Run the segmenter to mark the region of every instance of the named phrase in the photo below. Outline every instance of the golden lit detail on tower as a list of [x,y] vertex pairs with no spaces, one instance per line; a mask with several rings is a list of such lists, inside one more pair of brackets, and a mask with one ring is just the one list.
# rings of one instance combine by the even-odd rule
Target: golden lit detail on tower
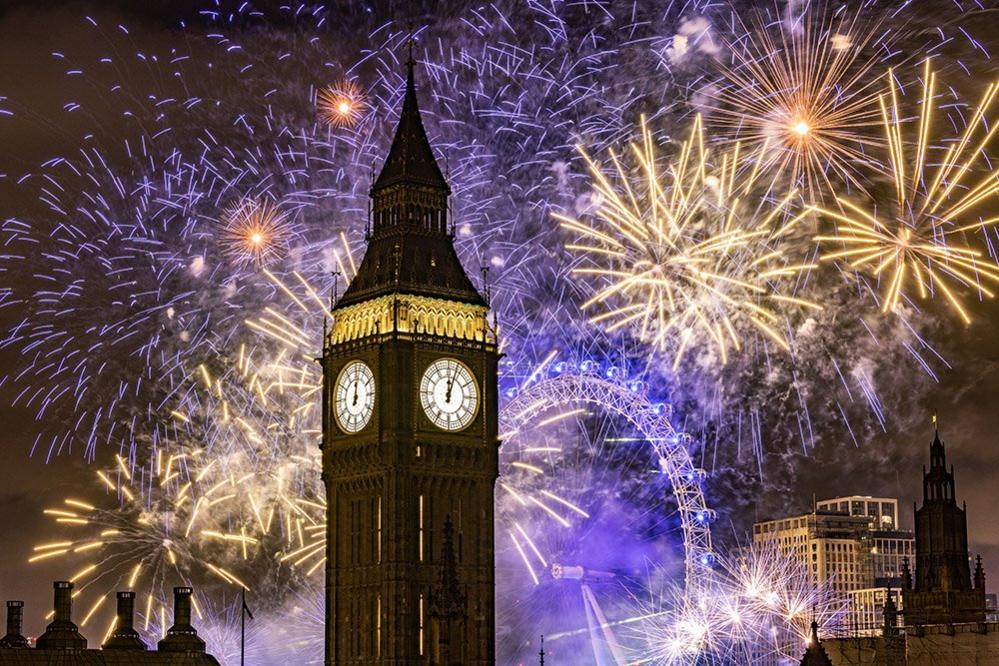
[[337,310],[332,327],[328,334],[327,344],[339,344],[381,334],[397,333],[417,335],[429,335],[468,341],[496,343],[495,331],[489,325],[486,308],[482,306],[423,296],[399,295],[388,295]]

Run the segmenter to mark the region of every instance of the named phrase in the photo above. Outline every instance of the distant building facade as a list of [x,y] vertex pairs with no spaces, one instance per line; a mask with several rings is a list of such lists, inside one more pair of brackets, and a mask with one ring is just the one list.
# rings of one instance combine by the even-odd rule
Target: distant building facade
[[878,530],[870,532],[872,573],[876,585],[885,586],[896,586],[900,583],[903,573],[905,562],[914,560],[915,551],[915,539],[912,531],[896,529],[894,530]]
[[850,516],[862,516],[869,520],[868,542],[870,546],[870,558],[872,581],[873,586],[898,586],[902,576],[903,562],[907,557],[910,561],[914,558],[915,542],[913,531],[900,529],[898,502],[897,498],[864,496],[855,495],[821,500],[816,503],[816,511],[845,513]]
[[870,587],[872,578],[870,551],[869,522],[865,516],[850,516],[842,513],[815,510],[811,513],[755,523],[753,530],[753,543],[774,547],[784,554],[798,558],[811,573],[813,582],[824,585],[829,589],[841,592]]
[[783,554],[796,556],[811,573],[813,582],[848,598],[850,612],[844,623],[852,635],[877,635],[881,630],[884,605],[890,590],[896,607],[900,610],[904,606],[900,591],[904,563],[915,558],[915,539],[912,531],[899,528],[899,504],[897,498],[855,495],[818,500],[812,513],[760,522],[754,525],[753,542],[777,547]]
[[73,586],[72,582],[61,581],[54,583],[54,611],[52,620],[33,648],[22,634],[23,601],[7,601],[7,633],[0,641],[0,666],[74,664],[128,666],[219,666],[218,660],[206,653],[206,646],[191,623],[191,587],[174,588],[174,622],[164,638],[158,642],[156,651],[149,650],[133,626],[134,592],[117,592],[117,612],[115,628],[100,649],[88,649],[88,642],[71,618]]
[[821,511],[845,513],[851,516],[866,516],[871,520],[873,529],[897,529],[899,525],[898,499],[894,498],[865,496],[854,495],[821,500],[816,503],[816,509]]

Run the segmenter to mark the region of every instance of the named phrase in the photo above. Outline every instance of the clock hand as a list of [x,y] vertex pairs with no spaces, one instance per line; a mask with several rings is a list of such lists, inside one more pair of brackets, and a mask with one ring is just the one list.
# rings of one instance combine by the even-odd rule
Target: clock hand
[[445,402],[450,403],[452,393],[453,383],[453,377],[448,379],[447,389],[445,397]]
[[354,382],[354,386],[352,406],[356,406],[358,399],[358,382],[356,381]]

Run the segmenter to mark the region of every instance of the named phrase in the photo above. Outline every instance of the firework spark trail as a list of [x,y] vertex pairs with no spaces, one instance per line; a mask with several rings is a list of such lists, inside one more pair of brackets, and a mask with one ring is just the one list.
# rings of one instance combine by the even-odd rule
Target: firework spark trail
[[315,578],[310,578],[284,600],[277,612],[263,620],[267,627],[261,631],[264,638],[263,661],[270,663],[275,663],[287,658],[289,653],[294,655],[296,663],[304,666],[321,665],[324,659],[325,591],[322,581]]
[[[311,40],[296,50],[297,62],[292,70],[282,49],[268,62],[268,50],[241,48],[225,35],[195,41],[190,53],[174,53],[169,69],[152,68],[137,74],[113,58],[117,95],[81,107],[103,134],[110,129],[97,119],[102,112],[134,119],[134,136],[122,144],[117,136],[73,156],[55,159],[19,181],[25,189],[36,188],[45,213],[32,220],[10,219],[3,222],[8,257],[47,285],[40,291],[15,290],[5,294],[6,305],[31,305],[32,313],[14,328],[4,344],[24,351],[27,367],[16,375],[24,390],[16,401],[37,409],[39,418],[71,409],[80,426],[69,432],[43,432],[37,446],[53,456],[82,439],[88,456],[95,457],[100,442],[127,439],[119,423],[136,412],[159,413],[182,381],[186,358],[212,354],[238,327],[240,310],[255,311],[268,299],[259,290],[254,267],[221,263],[214,238],[221,213],[247,199],[280,201],[282,214],[301,230],[287,261],[273,267],[284,276],[290,264],[313,280],[332,265],[326,247],[329,220],[356,221],[351,236],[358,236],[366,207],[364,185],[385,136],[379,130],[396,107],[402,84],[393,52],[409,37],[405,31],[377,35],[378,78],[371,82],[371,114],[334,133],[317,123],[303,96],[295,99],[302,71],[320,70],[334,59]],[[530,309],[516,306],[539,285],[537,273],[523,268],[538,248],[511,234],[518,210],[544,202],[541,188],[525,199],[482,194],[510,166],[541,148],[552,157],[570,143],[569,126],[545,118],[561,105],[574,104],[600,90],[579,77],[571,87],[539,97],[574,61],[554,58],[537,69],[537,53],[516,54],[516,32],[497,50],[488,37],[490,29],[508,29],[502,14],[479,26],[478,49],[438,52],[421,49],[420,60],[434,80],[477,81],[455,98],[437,95],[450,141],[444,148],[457,197],[455,209],[465,255],[492,266],[491,280],[504,285],[496,306],[519,314],[506,322],[510,332],[526,328]],[[513,84],[526,104],[513,124],[520,138],[493,155],[476,138]],[[99,66],[75,62],[68,68],[97,91],[107,86]],[[87,24],[116,49],[142,49],[120,33],[108,36],[94,21]],[[77,277],[67,289],[48,289],[47,283],[59,284],[70,262]],[[51,241],[63,250],[53,253],[38,250]],[[89,313],[101,311],[102,325],[94,326]],[[119,358],[135,359],[127,367],[115,367]],[[123,236],[122,220],[137,221]],[[579,76],[597,77],[599,69],[588,69]],[[547,38],[566,47],[556,31]],[[19,284],[36,284],[26,274]],[[118,396],[102,405],[100,396]],[[505,211],[497,225],[497,208]]]
[[816,267],[808,263],[795,263],[787,257],[779,242],[790,235],[804,215],[792,213],[793,190],[775,202],[747,210],[742,202],[753,195],[760,164],[756,159],[740,160],[740,146],[710,162],[699,116],[677,155],[665,168],[657,160],[653,137],[643,120],[640,144],[629,145],[636,163],[636,176],[613,151],[609,154],[613,169],[610,178],[586,154],[599,202],[592,222],[556,214],[563,226],[583,239],[566,247],[582,254],[588,262],[572,272],[601,280],[582,309],[598,305],[604,310],[590,319],[594,323],[607,322],[609,331],[631,326],[640,339],[673,354],[673,368],[678,367],[688,346],[713,345],[724,365],[731,350],[741,351],[744,328],[754,328],[786,350],[789,345],[780,330],[780,306],[792,305],[821,310],[817,303],[782,292],[777,282]]
[[816,236],[816,240],[826,244],[823,260],[845,262],[851,269],[868,272],[881,283],[881,312],[895,311],[903,302],[909,303],[911,290],[923,300],[939,291],[949,306],[967,325],[971,320],[968,310],[956,292],[958,288],[969,289],[991,298],[995,293],[986,285],[999,283],[999,268],[976,244],[976,232],[984,236],[989,226],[999,223],[999,217],[986,218],[987,204],[999,195],[999,174],[984,153],[998,128],[993,107],[999,82],[990,83],[959,136],[942,138],[934,126],[934,110],[939,111],[936,76],[927,59],[922,80],[922,94],[915,119],[915,141],[904,139],[912,124],[901,106],[899,85],[893,70],[887,74],[888,91],[879,98],[888,151],[887,168],[895,187],[895,203],[886,214],[873,197],[859,202],[847,197],[836,197],[841,212],[816,206],[815,211],[835,224],[835,232]]
[[[66,53],[67,83],[83,81],[90,90],[117,92],[86,100],[74,114],[92,119],[94,136],[78,154],[55,159],[18,181],[23,190],[36,190],[44,215],[4,220],[5,273],[23,287],[3,293],[5,305],[30,310],[3,343],[26,359],[14,377],[21,390],[16,402],[36,409],[39,418],[73,412],[74,431],[41,431],[35,448],[52,456],[81,443],[91,459],[102,443],[138,446],[125,432],[155,427],[139,415],[162,413],[190,368],[228,343],[246,312],[256,314],[271,297],[254,266],[240,268],[220,259],[215,235],[222,210],[248,197],[276,199],[300,232],[287,257],[271,268],[281,277],[296,269],[314,284],[330,284],[321,274],[334,268],[325,244],[330,232],[350,226],[352,238],[360,237],[370,168],[378,159],[403,85],[399,60],[410,34],[391,25],[375,27],[363,40],[363,55],[354,65],[326,46],[329,12],[295,3],[283,9],[295,29],[267,31],[269,41],[240,43],[243,35],[227,26],[259,18],[248,4],[233,14],[205,13],[206,19],[227,28],[207,36],[191,35],[186,45],[154,60],[123,30],[106,30],[91,19],[84,26],[117,53],[139,52],[136,67],[117,57],[79,63]],[[663,66],[649,76],[649,56],[664,51],[682,15],[711,15],[711,3],[692,2],[673,8],[636,32],[627,13],[596,24],[577,8],[496,5],[419,33],[416,54],[434,97],[426,106],[428,128],[446,160],[454,190],[458,247],[467,266],[487,265],[508,346],[533,346],[538,330],[569,320],[579,281],[565,280],[562,258],[551,252],[558,230],[534,222],[586,177],[576,172],[571,147],[583,140],[594,154],[625,137],[636,109],[649,102],[660,118],[686,114],[682,93],[699,75]],[[370,111],[352,127],[333,130],[316,120],[314,83],[302,72],[332,72],[327,80],[351,79],[363,84]],[[117,126],[113,135],[102,116],[127,118],[125,144]],[[52,235],[61,250],[55,254],[38,251]],[[345,6],[342,19],[350,23],[364,13]],[[121,220],[138,221],[134,229],[121,236]],[[65,288],[60,286],[71,263],[75,280]]]

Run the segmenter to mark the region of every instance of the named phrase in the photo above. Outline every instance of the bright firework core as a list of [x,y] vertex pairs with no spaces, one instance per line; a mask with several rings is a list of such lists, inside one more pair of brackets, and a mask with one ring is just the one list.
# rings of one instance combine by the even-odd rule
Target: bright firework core
[[320,118],[332,128],[349,128],[357,124],[364,114],[367,104],[360,87],[351,80],[344,80],[327,86],[317,93],[317,108]]
[[287,249],[291,234],[289,218],[280,208],[277,203],[267,198],[257,198],[249,197],[236,202],[223,211],[221,218],[222,228],[219,238],[222,249],[235,263],[243,265],[262,265],[281,258]]
[[807,134],[808,135],[811,129],[809,124],[804,120],[797,120],[792,126],[792,131],[800,137],[804,138]]

